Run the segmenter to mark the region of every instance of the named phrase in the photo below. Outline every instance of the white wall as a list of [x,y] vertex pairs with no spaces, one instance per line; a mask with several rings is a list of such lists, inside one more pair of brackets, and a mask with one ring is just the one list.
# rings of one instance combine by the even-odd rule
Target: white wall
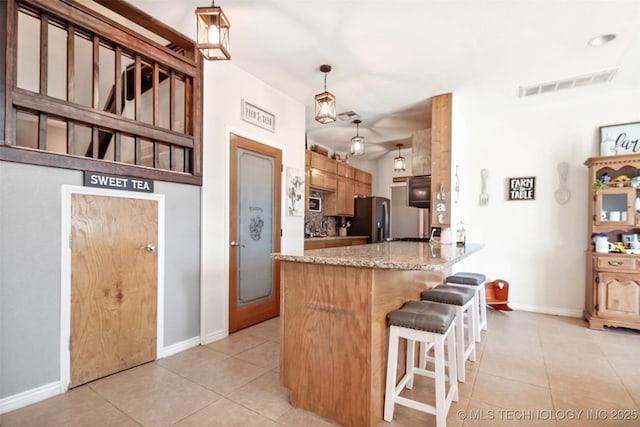
[[[210,342],[228,335],[228,283],[229,243],[231,239],[229,233],[229,134],[233,133],[282,150],[283,166],[282,221],[283,235],[281,249],[291,253],[303,253],[304,218],[286,216],[286,200],[284,188],[287,166],[294,167],[304,171],[305,129],[304,105],[275,90],[237,67],[230,61],[205,62],[203,160],[202,216],[202,267],[201,272],[202,288],[201,305],[202,319],[201,332],[203,342]],[[241,106],[242,98],[276,116],[276,133],[271,132],[241,120]]]
[[[459,219],[464,221],[467,231],[467,241],[486,244],[485,249],[456,266],[455,271],[475,271],[485,273],[489,281],[500,278],[510,282],[511,307],[542,312],[580,316],[584,305],[585,251],[590,243],[587,234],[587,171],[584,160],[599,153],[599,126],[638,121],[638,103],[640,88],[632,91],[616,88],[615,82],[525,98],[495,96],[490,93],[458,92],[453,95],[464,120],[463,149],[453,161],[464,165],[461,175],[461,204],[465,207]],[[507,177],[536,176],[535,201],[506,201],[505,190]],[[554,198],[554,191],[560,187],[557,166],[561,162],[569,162],[568,184],[572,197],[566,205],[559,205]],[[488,187],[490,199],[488,206],[478,206],[481,168],[489,169]]]

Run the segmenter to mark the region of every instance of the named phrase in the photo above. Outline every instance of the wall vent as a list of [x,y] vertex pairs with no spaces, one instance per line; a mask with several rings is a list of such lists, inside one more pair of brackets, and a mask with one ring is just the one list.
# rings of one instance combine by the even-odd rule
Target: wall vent
[[571,88],[580,87],[593,84],[603,83],[611,81],[618,69],[619,68],[615,68],[569,78],[565,78],[560,80],[535,84],[536,85],[522,86],[519,89],[519,97],[525,97],[540,94],[548,93]]
[[356,119],[360,117],[359,114],[358,114],[353,111],[346,111],[348,112],[343,112],[338,114],[338,118],[343,121],[350,121]]

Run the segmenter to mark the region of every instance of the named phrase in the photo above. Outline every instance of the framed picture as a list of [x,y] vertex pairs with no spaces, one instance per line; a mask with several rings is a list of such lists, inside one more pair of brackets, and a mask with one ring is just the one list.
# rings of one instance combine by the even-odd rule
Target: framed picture
[[614,150],[612,154],[631,154],[640,152],[640,122],[636,122],[634,123],[629,123],[606,126],[600,127],[600,141],[601,143],[606,140],[614,140]]
[[519,177],[515,178],[508,178],[508,186],[507,190],[508,194],[508,200],[535,200],[535,177]]
[[287,167],[287,216],[304,216],[304,192],[305,188],[304,171],[290,167]]

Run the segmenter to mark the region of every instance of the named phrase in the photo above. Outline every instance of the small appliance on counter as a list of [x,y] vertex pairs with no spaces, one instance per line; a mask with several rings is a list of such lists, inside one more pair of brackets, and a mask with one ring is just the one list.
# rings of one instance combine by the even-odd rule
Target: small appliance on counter
[[351,221],[351,235],[368,235],[367,243],[374,243],[383,242],[390,237],[389,231],[390,225],[390,200],[386,198],[373,196],[375,197],[354,198],[354,216]]

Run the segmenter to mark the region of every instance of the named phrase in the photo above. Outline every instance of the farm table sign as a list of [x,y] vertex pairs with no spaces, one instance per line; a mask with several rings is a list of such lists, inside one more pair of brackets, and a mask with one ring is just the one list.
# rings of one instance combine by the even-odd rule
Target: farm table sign
[[601,143],[608,140],[614,142],[614,150],[610,151],[611,155],[631,154],[640,152],[640,122],[630,123],[607,126],[600,127],[600,133]]
[[520,177],[518,178],[508,178],[508,200],[535,200],[535,177]]

